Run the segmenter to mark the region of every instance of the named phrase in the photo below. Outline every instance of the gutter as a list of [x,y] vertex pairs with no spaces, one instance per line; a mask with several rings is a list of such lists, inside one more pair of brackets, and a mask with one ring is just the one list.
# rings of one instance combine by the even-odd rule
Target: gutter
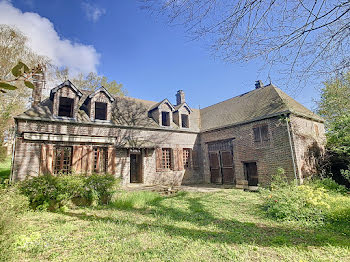
[[11,167],[10,177],[9,180],[10,184],[13,183],[13,175],[14,169],[13,171],[14,165],[14,161],[15,153],[16,143],[17,127],[17,119],[15,119],[15,124],[13,140],[12,146],[12,150]]
[[295,181],[297,185],[299,184],[298,181],[297,173],[296,169],[296,165],[295,160],[293,147],[292,142],[291,135],[291,131],[289,126],[290,120],[289,116],[287,114],[286,119],[287,129],[289,142],[292,158],[293,166],[293,170],[295,178]]

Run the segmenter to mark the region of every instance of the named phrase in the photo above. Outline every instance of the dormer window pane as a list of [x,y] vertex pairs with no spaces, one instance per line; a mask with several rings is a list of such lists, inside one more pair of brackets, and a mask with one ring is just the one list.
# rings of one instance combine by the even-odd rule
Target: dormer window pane
[[59,100],[59,107],[58,116],[67,117],[73,117],[74,99],[65,97],[60,97]]
[[169,112],[162,112],[162,126],[170,126],[170,116]]
[[181,114],[181,124],[183,128],[189,128],[189,119],[187,114]]
[[95,119],[102,120],[107,120],[107,104],[102,102],[95,102]]

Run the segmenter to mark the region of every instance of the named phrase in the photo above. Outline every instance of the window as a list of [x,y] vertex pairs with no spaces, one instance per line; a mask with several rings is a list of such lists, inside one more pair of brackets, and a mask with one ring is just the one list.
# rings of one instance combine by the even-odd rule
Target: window
[[106,147],[94,147],[93,151],[94,155],[94,172],[97,173],[106,173],[108,164],[108,152]]
[[58,116],[69,117],[73,117],[74,99],[65,97],[60,97],[59,100],[59,107]]
[[170,126],[170,116],[169,112],[162,112],[162,126]]
[[56,174],[60,173],[67,174],[71,172],[72,158],[72,147],[69,146],[65,147],[59,146],[61,147],[56,147],[54,151],[54,173]]
[[102,102],[95,102],[95,119],[102,120],[107,120],[107,104]]
[[169,148],[163,148],[162,151],[161,167],[164,169],[170,169],[172,168],[171,161],[171,149]]
[[183,128],[189,128],[189,118],[187,114],[181,114],[181,123]]
[[185,148],[183,148],[183,162],[184,168],[190,168],[191,166],[191,149]]
[[269,140],[268,131],[268,126],[266,125],[262,125],[264,126],[261,126],[253,128],[254,137],[254,141],[256,142],[260,142],[267,141]]

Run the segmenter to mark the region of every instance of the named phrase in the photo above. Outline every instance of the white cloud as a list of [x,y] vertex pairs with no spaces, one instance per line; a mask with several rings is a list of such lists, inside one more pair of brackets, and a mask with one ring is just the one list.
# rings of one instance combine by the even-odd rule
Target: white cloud
[[61,67],[66,66],[70,68],[73,74],[79,72],[85,73],[92,72],[97,72],[97,66],[99,62],[100,55],[93,46],[70,41],[67,39],[61,38],[55,30],[52,22],[36,13],[30,12],[23,12],[15,7],[8,1],[0,1],[0,24],[14,25],[28,37],[29,41],[28,45],[35,53],[49,57],[54,65]]
[[82,5],[83,10],[84,10],[86,15],[88,19],[94,22],[98,22],[97,21],[102,15],[106,13],[106,10],[102,8],[100,8],[87,2],[83,2]]

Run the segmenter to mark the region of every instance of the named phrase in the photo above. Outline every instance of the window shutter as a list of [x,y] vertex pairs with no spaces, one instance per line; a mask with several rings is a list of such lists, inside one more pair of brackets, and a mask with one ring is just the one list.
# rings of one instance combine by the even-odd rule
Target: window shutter
[[182,148],[178,148],[178,170],[180,170],[180,171],[184,169],[183,154],[183,150]]
[[82,158],[81,160],[82,152],[82,146],[80,145],[77,145],[73,146],[72,166],[72,171],[75,173],[80,173],[82,169]]
[[116,151],[115,147],[111,146],[108,149],[108,163],[107,172],[110,174],[114,175],[116,171]]
[[90,174],[93,172],[93,165],[94,161],[93,156],[93,147],[91,146],[87,146],[87,173]]
[[254,128],[253,129],[254,136],[254,140],[255,142],[259,142],[261,141],[260,132],[260,128],[258,127]]
[[81,157],[81,173],[82,173],[86,174],[88,169],[88,147],[86,146],[82,146]]
[[263,141],[267,141],[269,140],[268,133],[268,126],[266,125],[262,126],[261,127],[261,137]]
[[175,171],[178,171],[179,170],[178,161],[178,148],[175,148],[171,149],[171,169]]
[[158,172],[162,170],[162,149],[160,148],[156,148],[156,171]]
[[52,144],[48,144],[47,146],[46,144],[46,151],[47,161],[46,159],[47,167],[47,173],[52,174],[53,174],[53,168],[54,152],[54,146]]
[[196,150],[192,150],[192,163],[193,169],[197,169],[199,168],[198,157],[198,151]]
[[41,151],[40,168],[40,173],[42,174],[46,174],[48,173],[47,166],[47,146],[46,144],[42,144],[41,147]]

